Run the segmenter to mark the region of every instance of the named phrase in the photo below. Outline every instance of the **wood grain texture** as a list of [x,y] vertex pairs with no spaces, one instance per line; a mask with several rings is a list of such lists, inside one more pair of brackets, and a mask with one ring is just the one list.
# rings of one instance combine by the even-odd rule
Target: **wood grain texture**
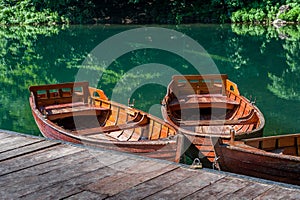
[[[15,148],[0,154],[6,155],[4,159],[0,160],[0,193],[1,199],[61,199],[276,199],[280,198],[285,199],[299,199],[300,191],[300,187],[280,185],[274,182],[270,182],[251,180],[244,176],[237,177],[227,173],[220,173],[216,171],[207,169],[201,170],[194,170],[176,163],[141,157],[123,153],[101,149],[86,148],[85,146],[72,146],[68,144],[62,144],[56,141],[46,141],[42,138],[34,138],[35,143],[32,143],[25,146]],[[24,140],[33,141],[31,137],[19,136]],[[16,141],[17,135],[13,135],[12,140]],[[15,157],[12,153],[16,153]]]

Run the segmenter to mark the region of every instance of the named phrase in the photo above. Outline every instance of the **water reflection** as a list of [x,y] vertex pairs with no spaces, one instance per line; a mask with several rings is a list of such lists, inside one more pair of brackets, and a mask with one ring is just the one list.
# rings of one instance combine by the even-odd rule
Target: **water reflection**
[[[184,33],[199,42],[211,56],[221,73],[227,73],[234,82],[238,83],[241,93],[255,101],[266,117],[266,135],[300,132],[298,125],[300,118],[298,114],[300,110],[300,87],[298,83],[300,79],[300,62],[299,54],[300,26],[288,26],[277,29],[273,27],[241,25],[184,25],[180,26],[164,26]],[[33,84],[54,83],[73,81],[84,59],[99,43],[112,36],[123,31],[141,26],[102,26],[43,27],[0,27],[0,77],[1,90],[0,103],[0,128],[38,135],[39,132],[32,118],[28,102],[28,86]],[[130,52],[116,59],[104,73],[98,87],[103,89],[108,95],[117,94],[123,104],[128,102],[126,94],[132,94],[130,98],[136,100],[135,106],[143,110],[151,112],[156,115],[160,115],[159,106],[157,106],[165,93],[166,88],[153,82],[136,88],[141,82],[159,77],[166,72],[157,70],[153,73],[134,72],[128,73],[134,67],[151,63],[158,63],[162,65],[171,66],[182,74],[192,74],[196,72],[186,60],[172,53],[155,49],[143,49]],[[103,68],[96,66],[85,66],[93,72],[97,71],[102,73]],[[117,83],[126,80],[130,80],[114,89]],[[172,74],[168,74],[170,79]]]

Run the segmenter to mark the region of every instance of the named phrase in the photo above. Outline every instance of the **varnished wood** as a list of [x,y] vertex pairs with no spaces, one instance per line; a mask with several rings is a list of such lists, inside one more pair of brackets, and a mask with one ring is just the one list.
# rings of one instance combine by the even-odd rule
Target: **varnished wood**
[[246,139],[239,141],[234,141],[224,144],[222,140],[215,138],[214,139],[215,146],[214,146],[216,154],[218,158],[218,162],[222,170],[268,179],[288,183],[300,185],[300,156],[299,152],[300,144],[298,143],[300,136],[300,134],[289,134],[291,135],[274,136],[258,138]]
[[[132,129],[144,126],[145,125],[149,124],[150,119],[145,115],[141,115],[140,113],[137,113],[135,118],[133,120],[129,121],[128,121],[124,124],[113,125],[101,127],[98,127],[86,129],[76,131],[77,134],[81,135],[85,135],[85,136],[89,135],[105,133],[110,132],[114,132],[122,130]],[[138,141],[141,138],[137,138]]]
[[180,122],[180,125],[193,126],[215,126],[234,125],[244,125],[257,123],[259,119],[255,113],[253,109],[252,112],[247,115],[247,116],[239,118],[240,119],[226,120],[202,120],[186,121]]
[[[225,141],[229,141],[230,137],[230,130],[235,130],[235,140],[262,136],[265,121],[263,115],[255,105],[247,99],[241,95],[236,84],[229,80],[227,75],[223,74],[217,75],[213,74],[211,75],[195,75],[173,76],[172,80],[168,86],[167,93],[162,102],[162,114],[165,120],[177,129],[181,133],[193,144],[199,149],[200,153],[203,149],[201,144],[194,144],[198,137],[203,138],[212,136],[216,137],[220,137]],[[206,151],[202,154],[211,155],[210,157],[204,156],[213,162],[215,158],[213,151]],[[214,149],[212,145],[210,149]],[[182,148],[187,150],[187,147]]]
[[[103,91],[98,89],[89,87],[87,82],[76,82],[74,83],[68,83],[44,85],[32,86],[29,89],[31,93],[30,100],[31,109],[36,122],[40,130],[45,137],[77,143],[81,143],[92,146],[122,151],[134,153],[151,157],[160,158],[159,152],[162,152],[161,158],[178,162],[180,158],[177,152],[176,139],[177,132],[174,128],[158,118],[142,111],[109,100]],[[168,148],[168,151],[163,150]]]

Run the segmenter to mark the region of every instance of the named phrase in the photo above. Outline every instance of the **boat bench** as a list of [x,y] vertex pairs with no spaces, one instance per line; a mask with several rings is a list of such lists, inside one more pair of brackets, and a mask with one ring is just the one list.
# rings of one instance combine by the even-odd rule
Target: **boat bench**
[[77,116],[85,116],[90,115],[88,116],[95,115],[95,116],[102,115],[108,115],[112,112],[111,111],[110,109],[106,108],[91,106],[82,102],[79,102],[75,103],[69,103],[63,104],[53,105],[42,107],[40,107],[41,112],[46,115],[49,120],[54,120],[68,117]]
[[77,134],[85,136],[89,136],[98,134],[105,133],[109,136],[114,138],[115,139],[119,140],[120,136],[122,133],[116,135],[114,134],[110,134],[110,133],[118,131],[132,129],[143,126],[149,124],[150,120],[147,116],[143,114],[137,113],[134,119],[123,124],[100,127],[96,127],[82,130],[77,130],[76,133]]
[[180,97],[178,101],[172,102],[169,105],[170,108],[176,110],[182,109],[197,108],[215,108],[228,109],[232,109],[236,106],[240,104],[239,103],[221,94],[215,94],[199,95],[195,94],[193,95],[189,95],[181,97]]
[[259,119],[257,115],[254,110],[253,108],[248,115],[244,117],[238,118],[240,119],[224,120],[199,120],[183,121],[179,121],[180,126],[181,125],[190,126],[214,126],[233,125],[244,125],[256,123]]

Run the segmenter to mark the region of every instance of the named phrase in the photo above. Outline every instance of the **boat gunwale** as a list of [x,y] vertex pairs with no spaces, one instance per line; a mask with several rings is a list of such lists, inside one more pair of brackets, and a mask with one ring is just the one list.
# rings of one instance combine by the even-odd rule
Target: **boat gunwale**
[[[233,143],[229,143],[231,142],[225,144],[220,140],[218,140],[220,150],[224,156],[222,148],[225,148],[230,150],[242,152],[252,154],[261,156],[265,156],[274,158],[278,158],[287,160],[300,162],[300,156],[289,155],[287,154],[282,154],[271,152],[261,149],[257,148],[247,144],[245,144],[245,141],[259,139],[261,138],[252,138],[250,139],[245,139],[238,141],[234,141]],[[291,138],[292,137],[296,135],[300,136],[300,134],[292,134]],[[265,138],[269,138],[267,137],[262,137]]]

